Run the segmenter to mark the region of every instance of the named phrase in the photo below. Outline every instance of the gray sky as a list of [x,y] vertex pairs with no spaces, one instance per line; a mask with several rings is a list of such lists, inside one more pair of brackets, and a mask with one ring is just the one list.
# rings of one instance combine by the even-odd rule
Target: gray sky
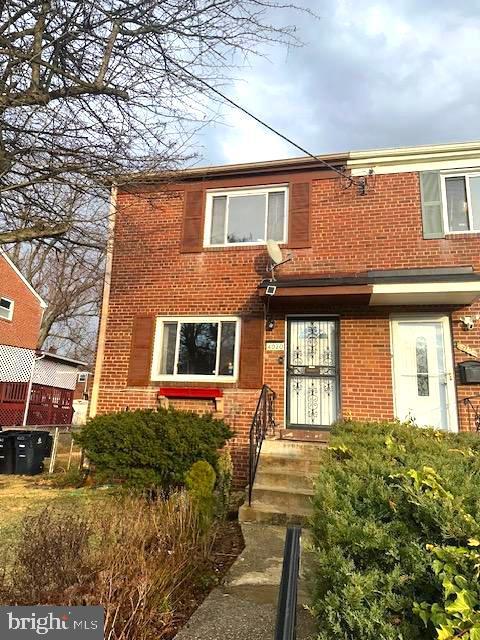
[[[290,11],[281,15],[283,21],[297,24],[299,37],[306,44],[300,49],[287,49],[281,46],[264,51],[268,58],[250,59],[250,66],[237,70],[235,81],[225,92],[260,117],[314,153],[396,146],[451,142],[480,139],[480,0],[303,0],[298,4],[314,9],[321,19],[315,20]],[[237,111],[225,106],[222,110],[223,123],[208,126],[197,136],[199,164],[252,161],[299,155],[299,152]]]

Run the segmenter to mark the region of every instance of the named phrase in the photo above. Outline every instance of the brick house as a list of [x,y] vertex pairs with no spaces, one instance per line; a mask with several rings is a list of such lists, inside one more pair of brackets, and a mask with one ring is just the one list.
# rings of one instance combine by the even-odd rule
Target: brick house
[[[77,379],[77,368],[85,364],[61,356],[54,353],[42,352],[37,349],[38,338],[44,311],[46,304],[5,253],[0,250],[0,426],[16,426],[24,424],[70,424],[73,412],[72,404],[73,394]],[[27,398],[30,394],[30,399],[27,407]]]
[[[475,361],[480,354],[480,148],[480,142],[326,155],[317,160],[307,158],[193,169],[177,173],[132,177],[112,190],[113,247],[107,269],[91,413],[155,406],[159,401],[195,411],[213,411],[225,417],[237,434],[232,444],[238,481],[246,480],[249,431],[263,384],[275,391],[274,419],[283,437],[314,438],[342,416],[363,419],[409,419],[450,431],[474,429],[473,415],[462,399],[476,394],[475,369],[458,366],[465,361]],[[291,259],[276,269],[272,283],[266,241],[274,240]]]

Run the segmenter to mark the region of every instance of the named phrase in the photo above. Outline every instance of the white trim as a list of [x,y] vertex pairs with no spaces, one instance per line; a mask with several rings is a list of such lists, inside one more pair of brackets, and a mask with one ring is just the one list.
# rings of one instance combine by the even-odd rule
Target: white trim
[[27,287],[33,295],[37,298],[41,306],[44,310],[47,306],[47,304],[35,290],[31,284],[28,281],[22,274],[5,252],[4,250],[0,248],[0,256],[4,258],[6,262],[12,269]]
[[439,322],[443,325],[444,364],[445,368],[447,393],[446,402],[446,409],[449,423],[447,429],[448,432],[458,432],[458,415],[457,404],[453,350],[451,335],[450,317],[444,315],[425,313],[423,314],[391,314],[389,319],[390,327],[390,345],[392,386],[394,414],[397,418],[397,399],[395,375],[394,346],[394,331],[399,322],[406,322],[419,323],[428,321]]
[[7,310],[3,307],[6,311],[8,311],[8,316],[6,317],[0,315],[0,320],[3,320],[11,322],[13,318],[14,308],[15,305],[14,300],[10,299],[5,296],[0,296],[0,301],[3,300],[10,303],[9,309]]
[[[209,248],[223,248],[243,246],[262,246],[266,245],[267,237],[268,213],[268,194],[281,192],[285,194],[284,201],[284,219],[283,238],[277,242],[281,244],[287,242],[288,216],[288,205],[289,193],[288,184],[281,183],[274,185],[261,185],[253,187],[239,187],[223,189],[216,189],[208,190],[206,194],[206,204],[204,230],[204,247]],[[265,201],[264,240],[231,243],[227,241],[229,213],[229,196],[233,196],[236,194],[244,196],[259,195],[266,195]],[[226,209],[225,218],[224,243],[211,243],[211,228],[213,204],[213,197],[226,196]]]
[[467,305],[472,303],[480,294],[480,281],[426,282],[379,284],[373,284],[369,306],[377,306],[400,304],[456,304]]
[[[151,370],[151,381],[157,381],[188,382],[220,382],[235,383],[238,379],[239,370],[241,327],[241,322],[239,316],[158,316],[156,320],[153,355]],[[206,323],[235,322],[234,368],[232,376],[218,375],[170,374],[163,374],[159,373],[163,340],[163,329],[166,322],[177,322],[177,330],[175,350],[175,369],[178,365],[179,339],[180,325],[183,323]],[[216,370],[218,370],[219,358],[220,330],[217,339],[216,366]]]
[[114,183],[111,188],[108,218],[108,232],[106,250],[106,261],[103,288],[102,302],[99,327],[97,339],[97,346],[94,373],[89,411],[89,417],[94,418],[97,412],[97,407],[100,390],[100,382],[103,366],[109,306],[113,259],[114,237],[117,207],[117,187]]
[[348,154],[347,167],[350,168],[353,176],[367,175],[371,168],[375,174],[384,174],[421,171],[428,170],[455,170],[480,166],[480,141],[473,142],[398,148],[394,149],[383,149],[364,151],[353,151]]

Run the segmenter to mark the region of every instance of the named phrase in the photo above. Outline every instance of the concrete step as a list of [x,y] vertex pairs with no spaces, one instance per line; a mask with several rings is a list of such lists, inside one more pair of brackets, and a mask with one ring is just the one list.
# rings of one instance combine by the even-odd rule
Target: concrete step
[[262,445],[261,456],[266,455],[280,455],[297,458],[297,457],[306,458],[318,458],[321,454],[322,450],[327,446],[327,443],[315,442],[317,443],[309,443],[286,440],[265,440]]
[[309,489],[301,489],[289,487],[274,487],[261,485],[255,482],[253,487],[252,496],[253,501],[268,505],[287,512],[297,513],[300,510],[311,508],[311,501],[314,494],[313,488]]
[[285,467],[277,467],[273,465],[259,465],[256,475],[255,483],[262,486],[266,486],[274,488],[281,487],[296,489],[304,489],[311,490],[316,476],[316,469],[311,471],[299,470],[295,467],[294,469],[285,469]]
[[315,476],[321,464],[321,462],[318,456],[312,458],[308,457],[298,457],[270,454],[264,454],[262,451],[257,470],[257,474],[262,471],[272,471],[286,474],[291,473],[303,473],[311,476]]
[[257,501],[252,501],[251,507],[246,503],[240,507],[239,514],[239,520],[241,523],[250,522],[281,525],[292,524],[308,525],[312,512],[311,508],[295,509],[295,511],[291,511],[284,509],[279,509],[271,505],[262,503]]

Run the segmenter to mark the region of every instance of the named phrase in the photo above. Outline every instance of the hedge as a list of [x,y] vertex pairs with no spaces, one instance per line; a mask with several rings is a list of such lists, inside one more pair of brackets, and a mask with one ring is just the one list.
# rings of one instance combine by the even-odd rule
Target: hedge
[[478,579],[477,543],[480,537],[480,438],[475,434],[448,435],[442,432],[417,428],[408,424],[346,422],[335,427],[317,479],[313,523],[314,566],[313,577],[313,612],[317,620],[320,640],[405,640],[462,638],[480,640],[480,591]]
[[100,415],[91,420],[75,438],[84,451],[94,468],[96,476],[103,481],[120,481],[129,486],[144,488],[160,487],[166,491],[183,484],[186,474],[195,462],[202,460],[207,462],[217,471],[219,452],[233,433],[224,421],[214,418],[211,414],[199,415],[193,412],[159,408],[158,410],[138,410]]

